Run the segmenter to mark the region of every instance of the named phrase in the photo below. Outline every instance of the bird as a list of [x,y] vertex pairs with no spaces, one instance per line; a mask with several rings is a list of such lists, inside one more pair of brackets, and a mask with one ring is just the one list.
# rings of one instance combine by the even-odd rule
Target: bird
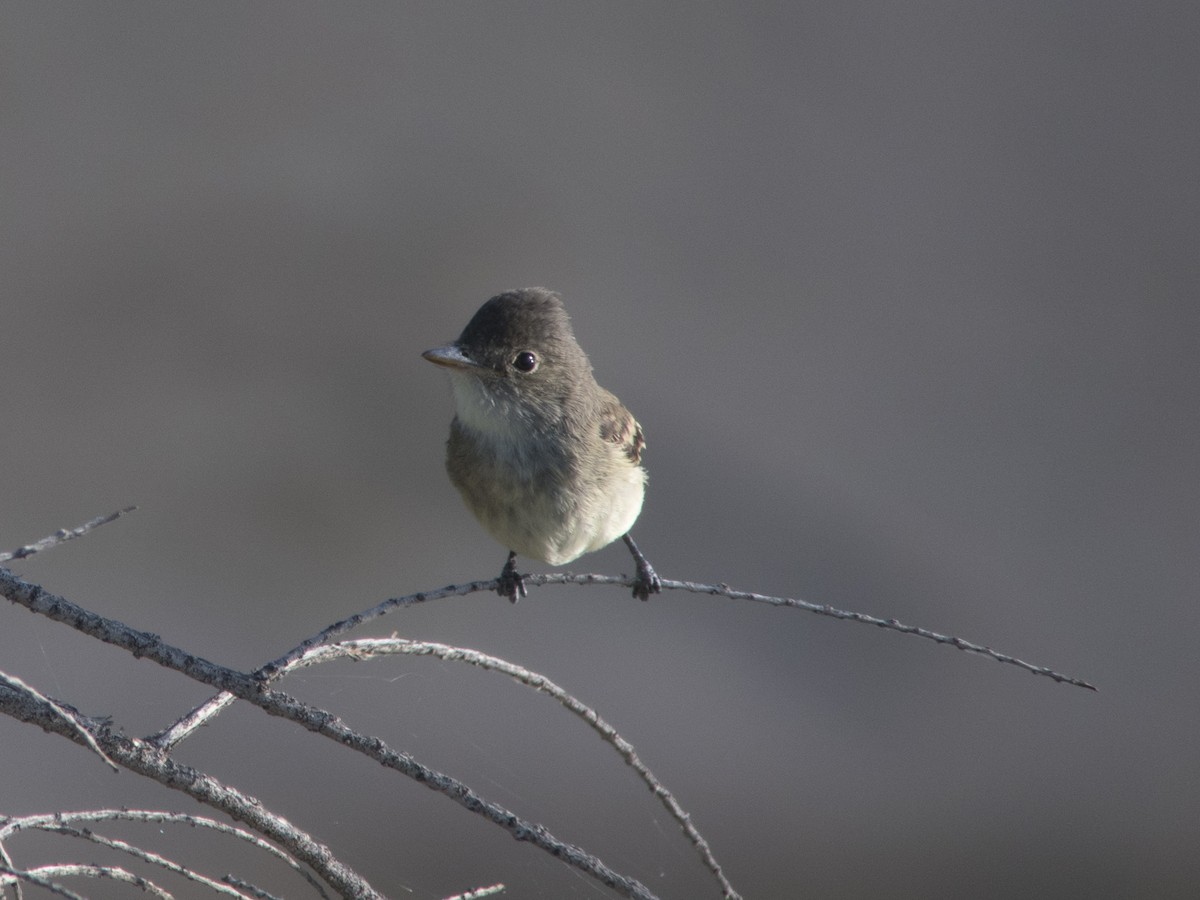
[[501,292],[484,303],[452,344],[424,351],[423,358],[449,371],[455,406],[446,452],[446,471],[470,512],[510,553],[497,581],[497,593],[515,603],[528,592],[515,564],[518,555],[559,567],[621,538],[631,553],[637,570],[632,583],[633,597],[645,600],[662,589],[660,579],[629,533],[643,506],[647,474],[641,464],[645,441],[642,427],[617,397],[596,383],[588,357],[577,342],[559,294],[544,288],[534,287]]

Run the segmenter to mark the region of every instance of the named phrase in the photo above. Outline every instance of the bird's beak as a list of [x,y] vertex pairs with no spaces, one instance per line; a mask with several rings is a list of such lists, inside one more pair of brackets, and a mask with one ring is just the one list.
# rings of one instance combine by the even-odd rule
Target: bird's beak
[[422,353],[423,358],[438,365],[454,369],[462,369],[477,368],[479,364],[464,355],[458,345],[448,345],[448,346],[427,350]]

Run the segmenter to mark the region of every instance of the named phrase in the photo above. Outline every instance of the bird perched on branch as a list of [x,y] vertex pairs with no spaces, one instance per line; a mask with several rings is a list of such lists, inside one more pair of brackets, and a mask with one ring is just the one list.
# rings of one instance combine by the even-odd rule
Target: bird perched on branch
[[510,551],[496,591],[514,602],[527,592],[516,567],[517,554],[560,566],[623,537],[637,565],[632,594],[643,600],[662,589],[659,579],[628,533],[643,505],[646,474],[640,463],[645,443],[640,425],[615,396],[596,383],[589,360],[575,338],[558,294],[539,287],[504,292],[485,302],[453,344],[423,352],[423,357],[450,372],[456,409],[447,446],[446,466],[451,480],[479,522]]

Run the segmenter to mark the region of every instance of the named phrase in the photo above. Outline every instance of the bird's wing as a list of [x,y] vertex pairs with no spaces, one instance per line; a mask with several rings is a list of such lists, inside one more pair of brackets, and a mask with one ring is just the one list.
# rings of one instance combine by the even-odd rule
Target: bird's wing
[[633,416],[614,395],[605,391],[606,395],[601,405],[599,427],[600,435],[603,440],[619,446],[624,455],[635,465],[640,463],[642,452],[645,446],[645,439],[640,425]]

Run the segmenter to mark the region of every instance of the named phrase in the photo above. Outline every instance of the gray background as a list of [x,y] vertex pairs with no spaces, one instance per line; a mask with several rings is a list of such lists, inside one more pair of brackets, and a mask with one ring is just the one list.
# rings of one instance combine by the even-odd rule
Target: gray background
[[[646,427],[651,488],[635,535],[662,575],[804,597],[957,634],[1099,683],[1095,695],[914,638],[758,605],[670,592],[643,605],[616,588],[539,589],[517,607],[486,594],[397,613],[368,630],[468,645],[537,669],[602,710],[681,799],[746,897],[1189,897],[1200,879],[1197,680],[1198,322],[1198,15],[1191,4],[1038,3],[214,5],[7,3],[0,12],[0,310],[3,314],[0,546],[10,548],[132,502],[137,514],[18,568],[52,590],[222,663],[251,668],[340,617],[390,596],[496,574],[505,554],[467,515],[441,469],[450,390],[419,352],[455,336],[479,304],[500,289],[538,283],[561,291],[601,382],[623,398]],[[545,697],[464,666],[412,660],[312,669],[285,686],[588,849],[668,898],[717,896],[689,845],[613,752]],[[501,879],[514,897],[598,897],[606,892],[438,796],[254,710],[233,709],[182,748],[180,758],[253,793],[323,839],[388,895],[430,899]],[[158,729],[206,691],[11,606],[0,609],[0,668],[138,735]],[[189,799],[104,767],[62,739],[1,719],[0,813],[119,804],[197,810]],[[182,834],[221,869],[271,878],[223,844]],[[573,565],[579,571],[629,571],[619,544]]]

